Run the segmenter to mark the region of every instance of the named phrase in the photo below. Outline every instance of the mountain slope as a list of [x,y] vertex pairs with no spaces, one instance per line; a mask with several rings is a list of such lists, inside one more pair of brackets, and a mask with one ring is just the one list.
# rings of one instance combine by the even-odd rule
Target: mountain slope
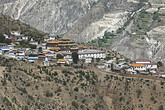
[[68,29],[72,27],[77,21],[79,19],[89,11],[92,7],[98,0],[53,0],[21,0],[23,1],[15,0],[11,0],[4,2],[5,1],[0,1],[0,12],[4,14],[9,15],[14,18],[16,19],[20,19],[23,22],[31,25],[32,26],[45,32],[47,32],[61,35],[68,31]]
[[42,67],[37,64],[33,64],[23,61],[10,58],[5,58],[0,56],[0,93],[0,109],[11,110],[16,109],[21,109],[25,110],[32,109],[50,110],[54,109],[73,110],[109,110],[138,109],[142,109],[146,110],[148,109],[155,110],[159,110],[160,107],[164,106],[165,102],[164,94],[165,90],[165,80],[151,76],[138,75],[122,74],[108,74],[99,70],[95,68],[80,69],[76,69],[71,67],[61,67],[57,66],[47,67]]
[[151,60],[156,62],[161,61],[165,64],[165,59],[163,49],[164,51],[165,39],[163,36],[165,35],[164,27],[165,29],[165,14],[162,10],[162,8],[158,8],[157,6],[156,10],[153,8],[154,6],[150,7],[147,7],[138,13],[133,17],[131,22],[130,22],[129,26],[127,26],[123,32],[115,41],[111,47],[113,50],[117,51],[122,54],[132,59],[141,58],[147,58]]
[[5,34],[11,35],[10,34],[10,32],[13,31],[18,31],[18,30],[22,32],[20,33],[31,36],[35,38],[41,38],[46,35],[47,35],[47,34],[34,28],[29,25],[25,24],[18,20],[15,20],[8,16],[6,16],[2,14],[0,14],[0,33]]

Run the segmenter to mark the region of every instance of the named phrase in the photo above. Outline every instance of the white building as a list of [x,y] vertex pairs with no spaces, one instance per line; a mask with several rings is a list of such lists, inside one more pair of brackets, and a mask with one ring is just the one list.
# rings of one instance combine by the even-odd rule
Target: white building
[[94,59],[99,58],[106,58],[106,55],[104,51],[91,49],[85,49],[85,50],[78,52],[79,58],[80,59],[82,59],[83,57],[87,57],[96,58]]
[[147,69],[145,65],[143,64],[131,64],[131,67],[132,71],[138,70],[139,71],[146,71]]
[[[99,58],[106,58],[106,55],[104,51],[98,50],[88,49],[84,49],[86,50],[80,51],[79,50],[78,54],[79,59],[84,59],[85,61],[85,63],[91,63],[93,57],[94,59]],[[70,57],[72,57],[72,52],[70,52],[60,51],[60,54],[61,52],[64,56],[65,58],[65,56]]]
[[58,59],[57,63],[60,64],[69,64],[69,61],[66,59]]
[[157,69],[157,64],[153,62],[149,61],[151,60],[143,59],[138,59],[132,62],[134,63],[131,64],[140,64],[145,65],[146,69]]
[[22,36],[22,40],[26,40],[27,41],[29,37],[27,36]]
[[72,57],[67,55],[68,56],[64,56],[64,59],[67,59],[69,62],[70,63],[74,62],[73,61]]
[[21,34],[20,31],[11,31],[11,35],[18,36],[22,35]]
[[29,44],[36,45],[38,45],[38,42],[36,41],[30,41]]
[[42,44],[37,45],[37,49],[39,49],[41,46],[42,49],[46,49],[46,43],[42,43]]

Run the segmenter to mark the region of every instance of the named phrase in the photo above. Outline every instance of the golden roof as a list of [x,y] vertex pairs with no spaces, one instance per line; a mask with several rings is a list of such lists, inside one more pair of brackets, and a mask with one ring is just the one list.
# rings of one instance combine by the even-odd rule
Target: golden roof
[[49,41],[46,43],[59,43],[58,40],[51,40],[53,41]]
[[43,54],[47,54],[48,52],[49,51],[45,51],[44,53],[43,51]]
[[78,45],[79,48],[83,48],[86,49],[89,48],[83,45]]
[[64,40],[70,40],[68,37],[64,36],[65,37],[61,37],[60,40],[64,39],[62,40],[66,39]]
[[62,48],[58,47],[54,47],[52,48],[48,49],[50,50],[60,50]]
[[61,54],[62,56],[62,53],[58,52],[54,54]]
[[68,40],[70,41],[59,41],[59,43],[75,43],[75,41],[74,41]]
[[131,64],[131,66],[136,67],[145,67],[145,65],[141,64]]
[[69,61],[66,59],[58,59],[58,61],[63,62]]
[[74,43],[72,44],[58,44],[58,46],[66,46],[77,45]]

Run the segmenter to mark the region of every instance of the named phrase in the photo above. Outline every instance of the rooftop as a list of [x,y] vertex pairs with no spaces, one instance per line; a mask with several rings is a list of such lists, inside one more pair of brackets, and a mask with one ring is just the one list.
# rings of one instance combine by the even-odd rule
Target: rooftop
[[137,59],[133,62],[152,62],[150,60],[144,59]]
[[58,59],[58,61],[63,62],[69,61],[66,59]]
[[62,48],[58,47],[55,47],[48,49],[52,51],[55,50],[60,50]]
[[131,64],[131,66],[136,67],[145,67],[145,65],[143,64]]
[[70,44],[58,44],[58,46],[66,46],[75,45],[77,44],[74,43]]
[[48,41],[48,43],[59,43],[58,40],[51,40],[53,41]]

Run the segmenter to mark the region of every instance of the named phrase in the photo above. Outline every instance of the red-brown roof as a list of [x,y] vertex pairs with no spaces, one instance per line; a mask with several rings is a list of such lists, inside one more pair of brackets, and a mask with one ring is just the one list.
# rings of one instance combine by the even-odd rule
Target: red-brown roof
[[51,40],[53,41],[49,41],[46,43],[53,44],[58,44],[58,40]]
[[58,47],[52,47],[54,48],[52,48],[48,49],[53,51],[56,50],[60,50],[62,48]]
[[152,62],[150,60],[144,59],[136,59],[135,62]]
[[152,73],[152,75],[159,75],[161,73]]
[[[152,62],[150,63],[138,63],[138,64],[149,65],[158,65],[156,63]],[[132,64],[137,64],[136,62],[132,62]]]
[[131,64],[131,66],[136,67],[145,67],[145,65],[141,64]]
[[66,59],[58,59],[58,61],[63,62],[69,61]]
[[40,55],[37,57],[44,58],[47,56],[41,55]]

